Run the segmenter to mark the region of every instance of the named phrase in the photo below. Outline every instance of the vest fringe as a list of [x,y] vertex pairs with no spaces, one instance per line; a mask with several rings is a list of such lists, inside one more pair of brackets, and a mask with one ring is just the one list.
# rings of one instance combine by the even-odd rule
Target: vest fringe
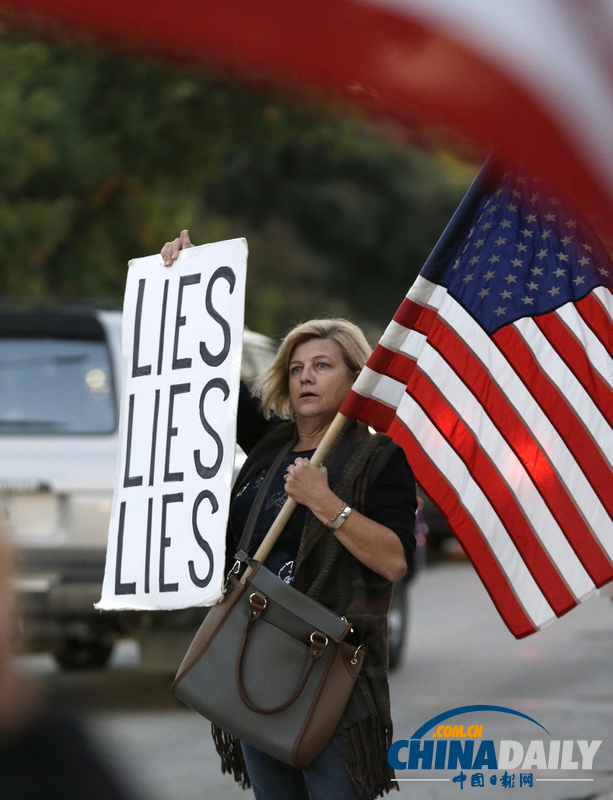
[[[334,745],[346,771],[350,776],[358,792],[366,796],[372,794],[373,798],[382,797],[391,790],[400,788],[398,783],[393,781],[394,773],[387,759],[387,753],[392,741],[392,728],[384,725],[378,718],[369,718],[340,729],[334,740]],[[251,785],[243,755],[240,741],[212,723],[211,728],[215,748],[221,759],[221,769],[223,774],[231,774],[242,789],[250,789]],[[339,748],[339,738],[342,744]]]
[[221,759],[221,766],[222,774],[229,774],[233,776],[236,782],[240,784],[242,789],[250,789],[251,785],[241,746],[240,740],[226,732],[212,723],[211,728],[213,740],[216,749]]
[[392,727],[386,725],[376,717],[371,717],[339,729],[334,741],[334,746],[345,768],[359,793],[365,795],[372,793],[372,798],[382,797],[390,791],[399,789],[398,783],[393,781],[395,773],[388,761],[387,754],[392,742]]

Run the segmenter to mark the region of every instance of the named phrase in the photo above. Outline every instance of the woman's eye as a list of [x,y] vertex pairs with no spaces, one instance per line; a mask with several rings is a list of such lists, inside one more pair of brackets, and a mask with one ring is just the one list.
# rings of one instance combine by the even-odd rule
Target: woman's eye
[[319,362],[318,364],[318,368],[327,368],[329,365],[325,362]]
[[300,371],[300,367],[299,366],[295,366],[290,369],[290,374],[296,374]]

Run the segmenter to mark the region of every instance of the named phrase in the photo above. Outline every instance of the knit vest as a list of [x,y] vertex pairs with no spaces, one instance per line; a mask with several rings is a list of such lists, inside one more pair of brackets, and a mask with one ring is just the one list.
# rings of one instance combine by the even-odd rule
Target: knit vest
[[[353,641],[366,647],[364,663],[348,705],[334,737],[334,743],[347,771],[360,792],[378,797],[399,785],[392,781],[394,774],[387,760],[387,751],[392,742],[392,726],[387,678],[388,643],[387,638],[387,617],[393,584],[364,565],[341,544],[330,529],[308,511],[302,531],[294,569],[293,586],[337,613],[348,617],[354,629]],[[371,434],[366,425],[348,420],[324,460],[328,473],[328,482],[333,492],[357,511],[363,513],[367,489],[383,468],[397,447],[389,438],[380,434]],[[295,424],[279,424],[253,449],[239,474],[232,495],[232,499],[247,481],[272,463],[279,450],[291,439],[297,440]],[[213,725],[213,737],[222,761],[222,772],[230,772],[246,789],[250,785],[239,742]],[[236,542],[227,541],[227,567],[232,565]]]

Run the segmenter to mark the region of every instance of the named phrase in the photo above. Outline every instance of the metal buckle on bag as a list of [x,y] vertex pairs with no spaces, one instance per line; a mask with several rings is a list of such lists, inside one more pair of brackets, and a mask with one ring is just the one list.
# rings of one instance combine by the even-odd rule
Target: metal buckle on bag
[[363,645],[359,645],[356,649],[353,656],[351,660],[351,665],[356,665],[358,662],[358,654],[360,650],[365,649]]
[[258,592],[253,592],[249,598],[249,615],[250,621],[253,621],[259,617],[267,607],[268,602],[266,597]]
[[227,589],[230,577],[232,574],[236,575],[240,572],[241,562],[240,560],[236,560],[234,564],[227,574],[223,585],[222,592],[224,595],[227,593]]
[[312,645],[311,652],[313,659],[317,659],[322,656],[329,641],[326,635],[318,631],[315,631],[310,634],[309,639]]
[[353,633],[354,631],[354,630],[353,626],[349,622],[346,617],[346,616],[343,615],[341,618],[346,624],[350,626],[350,632]]
[[267,599],[264,595],[254,592],[249,596],[249,601],[250,605],[256,605],[256,598],[260,603],[260,607],[262,611],[267,607]]

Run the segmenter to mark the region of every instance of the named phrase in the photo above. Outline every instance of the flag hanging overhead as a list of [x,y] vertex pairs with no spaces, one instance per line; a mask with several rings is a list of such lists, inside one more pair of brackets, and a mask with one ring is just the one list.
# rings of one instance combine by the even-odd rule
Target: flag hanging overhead
[[404,447],[421,486],[441,510],[469,556],[508,627],[517,638],[528,635],[562,615],[613,578],[613,293],[613,264],[598,239],[567,201],[520,172],[508,172],[496,186],[489,169],[484,167],[383,336],[340,412],[387,432]]

